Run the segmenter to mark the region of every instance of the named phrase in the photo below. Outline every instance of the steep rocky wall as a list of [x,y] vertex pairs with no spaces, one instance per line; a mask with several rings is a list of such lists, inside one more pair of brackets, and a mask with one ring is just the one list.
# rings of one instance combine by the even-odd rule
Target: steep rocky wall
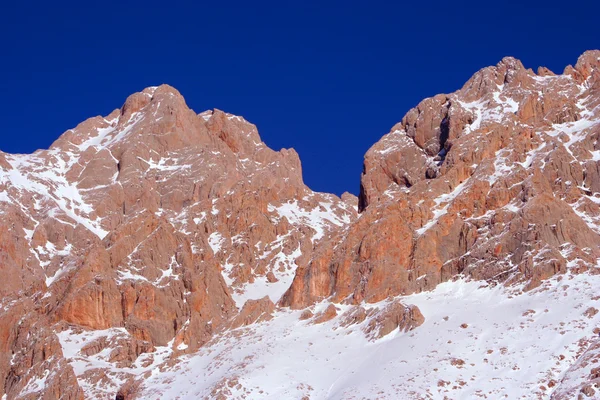
[[600,256],[597,222],[599,213],[600,109],[600,51],[589,51],[580,57],[575,67],[567,67],[562,75],[556,75],[543,68],[536,74],[512,58],[505,58],[496,66],[480,70],[457,92],[425,99],[366,153],[359,202],[360,218],[321,247],[308,265],[298,269],[294,282],[281,304],[301,308],[332,295],[334,301],[377,302],[387,297],[430,289],[460,273],[493,281],[528,282],[527,288],[536,287],[541,280],[572,267],[584,270]]

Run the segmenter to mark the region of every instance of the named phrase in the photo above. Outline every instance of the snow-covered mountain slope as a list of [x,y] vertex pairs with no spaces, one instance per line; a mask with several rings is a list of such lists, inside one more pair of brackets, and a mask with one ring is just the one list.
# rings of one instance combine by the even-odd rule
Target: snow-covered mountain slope
[[[145,380],[141,397],[151,399],[231,398],[294,399],[308,398],[315,399],[548,399],[551,393],[565,392],[578,384],[570,381],[587,377],[588,369],[575,378],[570,370],[584,352],[600,344],[598,334],[593,332],[600,324],[598,287],[600,275],[568,274],[547,281],[534,291],[522,292],[523,286],[510,288],[473,281],[459,280],[438,285],[433,291],[402,297],[402,301],[419,306],[425,318],[424,324],[409,332],[394,332],[378,340],[370,341],[361,329],[368,325],[369,319],[357,325],[342,326],[340,322],[355,307],[337,304],[341,317],[321,324],[314,324],[309,320],[300,321],[301,311],[281,310],[270,321],[234,330],[210,342],[196,354],[184,357],[177,365]],[[384,308],[385,302],[363,305],[368,308]],[[323,308],[325,304],[318,304],[315,309]]]
[[366,153],[359,198],[312,192],[303,182],[299,157],[293,150],[272,151],[261,141],[255,126],[240,117],[216,110],[195,114],[175,89],[163,84],[130,96],[121,109],[86,121],[61,136],[50,148],[30,155],[0,154],[0,349],[0,394],[5,399],[473,399],[563,399],[600,397],[599,305],[600,243],[600,52],[591,50],[560,76],[542,68],[536,74],[511,57],[478,72],[457,92],[424,100]]

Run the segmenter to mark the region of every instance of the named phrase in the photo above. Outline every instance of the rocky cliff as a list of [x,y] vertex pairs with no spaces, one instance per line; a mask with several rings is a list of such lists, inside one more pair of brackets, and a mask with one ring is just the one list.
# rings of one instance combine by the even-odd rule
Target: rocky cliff
[[[297,263],[309,258],[316,243],[357,217],[356,209],[333,195],[314,193],[303,184],[300,161],[294,150],[273,151],[262,143],[254,126],[241,118],[216,110],[197,114],[190,110],[177,90],[165,85],[131,95],[122,107],[106,117],[95,117],[64,133],[50,148],[30,155],[0,154],[3,168],[0,172],[3,279],[0,285],[5,311],[1,317],[6,321],[0,370],[9,399],[37,392],[27,385],[42,377],[46,388],[57,385],[48,398],[83,398],[71,368],[64,367],[64,342],[69,342],[69,335],[104,332],[89,350],[97,353],[114,344],[109,359],[131,367],[144,354],[148,359],[142,368],[151,372],[157,348],[167,348],[171,354],[195,351],[217,332],[227,327],[247,298],[262,298],[268,294],[275,303],[290,284]],[[120,389],[105,383],[110,372],[100,368],[85,371],[83,380],[90,385],[86,398]],[[127,373],[107,381],[111,382],[127,380]],[[34,342],[24,344],[34,331]],[[64,337],[62,352],[57,336]],[[44,370],[58,372],[44,377]]]
[[[0,393],[5,399],[206,398],[369,398],[454,398],[458,396],[542,398],[594,394],[596,349],[591,332],[600,319],[596,311],[600,245],[600,51],[589,51],[559,76],[542,67],[535,73],[511,57],[478,72],[459,91],[423,100],[366,153],[359,197],[312,192],[303,182],[300,161],[295,150],[272,151],[260,140],[256,127],[242,118],[217,110],[194,113],[176,89],[163,84],[129,96],[122,107],[105,117],[95,117],[64,133],[50,148],[28,155],[0,154],[0,256],[2,307],[0,314]],[[521,333],[553,343],[535,347],[537,357],[526,358]],[[514,375],[521,367],[532,373]],[[551,306],[560,314],[550,317]]]
[[527,282],[527,288],[537,287],[541,281],[570,267],[584,270],[595,267],[600,254],[598,221],[600,198],[599,190],[600,130],[600,52],[588,52],[581,56],[575,67],[567,67],[561,76],[541,67],[537,75],[514,58],[505,58],[496,66],[480,70],[457,92],[425,99],[366,153],[359,202],[361,217],[325,245],[307,266],[300,269],[282,304],[300,308],[332,295],[334,301],[377,302],[388,297],[428,290],[458,274],[464,274],[477,279],[508,283]]

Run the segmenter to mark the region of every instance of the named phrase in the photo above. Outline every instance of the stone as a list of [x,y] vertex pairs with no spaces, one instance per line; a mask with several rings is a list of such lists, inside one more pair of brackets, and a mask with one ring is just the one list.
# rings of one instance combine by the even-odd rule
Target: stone
[[272,314],[276,307],[267,295],[263,298],[258,300],[247,300],[238,315],[232,320],[231,327],[234,328],[272,319],[273,318]]
[[[0,152],[0,289],[0,395],[16,399],[24,388],[36,387],[24,399],[135,398],[148,372],[138,375],[126,370],[177,365],[180,355],[191,354],[222,336],[241,337],[256,324],[267,323],[283,308],[299,309],[299,318],[315,325],[331,321],[332,329],[357,326],[373,341],[395,332],[417,331],[425,319],[416,306],[403,304],[398,296],[427,291],[458,276],[526,290],[543,289],[545,279],[564,274],[598,273],[600,197],[600,51],[588,51],[560,75],[541,67],[536,74],[511,56],[477,72],[458,91],[422,100],[366,152],[358,197],[346,192],[341,197],[313,191],[304,184],[299,156],[293,149],[272,150],[262,142],[256,126],[242,118],[216,109],[195,113],[176,89],[165,84],[133,94],[107,116],[90,118],[62,135],[47,149],[26,156]],[[591,342],[568,372],[579,377],[575,386],[565,380],[547,384],[553,400],[595,395],[597,342]],[[102,356],[112,368],[73,369],[73,350],[63,346],[67,333],[78,338],[77,358]],[[215,396],[228,397],[243,381],[235,377],[215,384]],[[594,319],[598,311],[591,306],[579,314]],[[465,367],[460,358],[452,358],[452,366]],[[44,387],[33,384],[44,379]]]
[[407,306],[396,300],[379,311],[375,313],[365,328],[365,333],[373,340],[381,338],[396,330],[403,332],[407,332],[412,330],[423,324],[424,318],[417,306],[411,305]]

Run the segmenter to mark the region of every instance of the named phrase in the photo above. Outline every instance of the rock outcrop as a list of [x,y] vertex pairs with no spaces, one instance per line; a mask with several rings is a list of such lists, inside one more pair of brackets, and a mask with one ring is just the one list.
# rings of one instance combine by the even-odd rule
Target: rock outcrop
[[[10,398],[82,398],[82,383],[86,388],[86,398],[114,396],[121,382],[134,380],[169,354],[193,353],[221,330],[266,319],[291,281],[296,267],[309,258],[316,244],[358,216],[354,207],[333,195],[316,193],[304,186],[298,154],[293,150],[272,151],[261,141],[255,126],[240,118],[215,109],[198,114],[188,108],[178,91],[167,85],[146,89],[129,97],[121,108],[104,117],[95,117],[66,132],[48,149],[29,155],[0,154],[0,267],[5,278],[0,284],[7,322],[28,315],[26,326],[36,338],[25,349],[21,331],[11,331],[13,324],[4,324],[0,332],[4,351],[0,368],[5,384],[0,394],[10,394]],[[75,356],[95,357],[91,349],[107,348],[99,353],[103,360],[126,367],[145,358],[137,372],[108,373],[101,369],[74,373],[61,350],[72,335],[77,335]],[[21,352],[28,362],[12,366]],[[93,332],[107,332],[99,342]],[[43,375],[46,370],[62,372]]]
[[558,382],[557,386],[551,397],[551,400],[556,400],[596,398],[600,392],[600,341],[596,340],[588,345],[587,349],[580,355],[575,363],[568,369],[561,382]]
[[418,327],[424,322],[424,318],[418,307],[412,305],[406,306],[397,300],[386,306],[372,317],[365,329],[365,333],[372,339],[378,339],[387,335],[397,329],[404,332],[410,331]]
[[[512,57],[476,73],[460,90],[423,100],[366,153],[359,197],[346,193],[341,197],[312,191],[303,183],[300,160],[294,149],[271,150],[262,142],[255,126],[242,118],[215,109],[198,114],[188,107],[180,93],[168,85],[148,88],[127,98],[123,106],[104,117],[94,117],[66,132],[49,148],[29,155],[0,154],[0,296],[0,397],[8,399],[50,399],[139,398],[149,390],[144,383],[209,346],[235,347],[236,342],[281,318],[311,332],[359,327],[360,339],[374,346],[385,336],[417,335],[428,314],[398,297],[417,293],[462,276],[514,288],[516,292],[536,289],[555,274],[598,273],[600,230],[600,51],[589,51],[559,76],[542,67],[536,74]],[[592,346],[570,374],[588,373],[585,386],[575,378],[558,383],[555,397],[593,393],[597,370],[586,368],[598,360]],[[214,396],[252,393],[236,375],[211,383]],[[462,358],[447,355],[454,369],[468,368]],[[584,308],[587,323],[597,317],[592,306]],[[314,388],[303,383],[296,388],[308,397]],[[285,337],[293,329],[289,327],[278,332]]]
[[359,200],[360,218],[318,249],[307,266],[298,269],[293,283],[281,303],[299,309],[332,295],[334,301],[377,302],[388,297],[428,290],[459,274],[495,282],[526,283],[526,289],[537,287],[542,280],[571,268],[581,271],[594,267],[600,255],[598,221],[600,198],[599,178],[600,88],[600,51],[589,51],[581,56],[575,67],[567,67],[563,75],[554,75],[546,71],[538,76],[514,58],[505,58],[496,66],[480,70],[457,92],[425,99],[366,153]]

